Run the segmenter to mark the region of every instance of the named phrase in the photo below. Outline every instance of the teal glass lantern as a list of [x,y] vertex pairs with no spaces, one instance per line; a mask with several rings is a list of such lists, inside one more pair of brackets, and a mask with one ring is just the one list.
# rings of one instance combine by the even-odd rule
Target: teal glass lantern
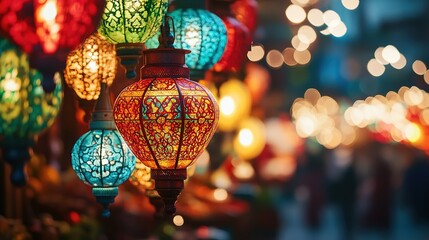
[[49,93],[44,93],[42,85],[43,79],[42,74],[36,70],[29,68],[29,63],[27,55],[22,52],[14,45],[4,39],[0,39],[0,143],[3,159],[12,166],[11,182],[17,186],[21,186],[25,184],[26,179],[24,171],[24,165],[30,158],[29,149],[34,143],[34,138],[45,129],[52,125],[59,111],[63,95],[62,92],[61,79],[57,73],[54,78],[56,86],[53,92]]
[[76,142],[72,150],[71,158],[72,160],[72,166],[78,177],[84,182],[92,187],[92,192],[98,202],[104,206],[102,216],[106,217],[110,216],[110,212],[108,208],[109,204],[113,202],[118,193],[118,186],[128,179],[133,171],[135,166],[136,158],[130,150],[117,130],[113,122],[113,117],[111,104],[108,95],[106,83],[102,83],[102,87],[100,97],[94,110],[90,124],[90,131],[81,136]]
[[[204,1],[200,0],[194,0],[192,1],[184,0],[175,1],[176,9],[168,15],[172,17],[175,27],[175,38],[174,47],[182,49],[191,50],[191,53],[186,55],[186,65],[191,69],[191,79],[195,80],[199,80],[203,79],[205,71],[209,69],[220,60],[225,49],[227,41],[227,33],[225,25],[218,16],[204,9]],[[150,49],[159,47],[158,39],[159,33],[146,42],[146,47]]]
[[106,5],[98,31],[111,43],[116,44],[117,56],[121,59],[121,63],[127,70],[126,74],[127,78],[135,78],[136,74],[135,69],[141,54],[143,48],[143,44],[158,31],[168,7],[168,0],[107,0]]

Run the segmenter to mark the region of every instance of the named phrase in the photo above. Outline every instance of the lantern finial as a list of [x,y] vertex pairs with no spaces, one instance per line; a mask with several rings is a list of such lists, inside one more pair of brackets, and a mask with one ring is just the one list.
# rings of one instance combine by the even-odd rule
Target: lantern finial
[[[159,37],[159,48],[174,48],[173,43],[174,45],[175,36],[175,32],[174,23],[171,17],[167,15],[165,15],[163,24],[161,26],[161,33]],[[169,21],[173,22],[172,23],[173,28],[173,32],[171,32],[170,27]]]

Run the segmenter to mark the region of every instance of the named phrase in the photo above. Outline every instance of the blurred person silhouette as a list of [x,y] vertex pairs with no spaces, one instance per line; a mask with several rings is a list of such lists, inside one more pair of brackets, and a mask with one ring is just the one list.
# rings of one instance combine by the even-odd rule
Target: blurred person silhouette
[[393,199],[393,193],[392,170],[385,155],[382,153],[383,145],[376,142],[372,142],[367,150],[369,155],[370,167],[368,177],[362,187],[367,190],[366,201],[366,208],[362,211],[361,226],[365,230],[375,231],[384,235],[388,235],[391,227],[393,214],[392,215]]
[[429,157],[422,152],[415,151],[415,157],[411,161],[410,166],[404,171],[403,188],[404,198],[405,204],[410,208],[411,214],[413,218],[416,223],[429,224]]
[[319,153],[308,152],[303,158],[304,165],[302,171],[302,175],[299,177],[298,184],[306,189],[308,193],[308,196],[305,208],[305,214],[304,218],[306,224],[310,229],[315,230],[319,229],[321,222],[321,215],[323,208],[325,200],[325,182],[323,158],[323,152]]
[[342,229],[342,239],[352,239],[355,222],[356,199],[357,197],[358,179],[354,164],[356,151],[345,148],[338,148],[330,153],[329,162],[330,166],[327,170],[327,173],[330,184],[329,185],[329,194],[331,199],[338,207],[339,218]]

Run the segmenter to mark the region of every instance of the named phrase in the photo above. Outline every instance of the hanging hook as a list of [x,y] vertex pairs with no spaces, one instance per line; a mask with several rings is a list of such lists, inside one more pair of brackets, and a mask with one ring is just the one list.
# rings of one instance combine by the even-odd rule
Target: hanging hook
[[[170,16],[166,15],[165,14],[163,25],[162,23],[161,29],[161,33],[158,40],[159,40],[159,48],[174,48],[173,44],[175,39],[175,28],[173,19]],[[171,21],[171,22],[173,30],[171,33],[170,25],[169,21]]]

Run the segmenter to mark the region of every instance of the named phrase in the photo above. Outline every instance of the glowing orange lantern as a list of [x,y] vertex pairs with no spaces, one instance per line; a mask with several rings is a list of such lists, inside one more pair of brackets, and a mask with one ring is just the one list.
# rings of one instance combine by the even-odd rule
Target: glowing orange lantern
[[190,71],[185,65],[185,54],[190,51],[181,49],[173,49],[174,38],[169,32],[169,25],[167,19],[165,25],[161,32],[160,47],[156,49],[145,50],[143,54],[146,64],[141,70],[141,80],[125,88],[119,95],[114,106],[114,117],[117,128],[132,151],[141,162],[151,168],[151,176],[155,181],[155,188],[163,199],[165,204],[165,213],[172,215],[175,211],[175,203],[184,185],[184,181],[187,176],[186,168],[193,163],[204,150],[216,130],[219,114],[215,99],[206,87],[189,80]]

